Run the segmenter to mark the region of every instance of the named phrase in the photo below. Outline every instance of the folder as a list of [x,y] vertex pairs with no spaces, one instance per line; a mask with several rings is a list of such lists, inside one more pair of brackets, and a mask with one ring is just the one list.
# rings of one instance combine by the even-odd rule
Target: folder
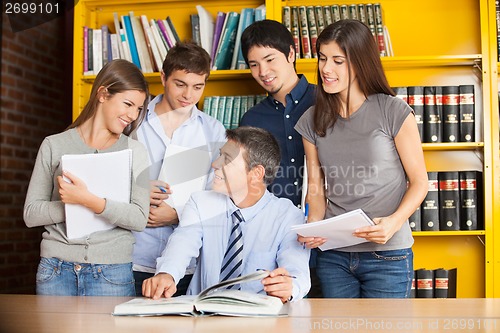
[[170,185],[172,193],[166,201],[171,207],[175,208],[179,217],[181,216],[184,207],[193,192],[204,190],[206,186],[208,176],[211,166],[211,160],[209,151],[201,147],[197,148],[188,148],[180,146],[171,143],[167,148],[164,157],[162,167],[159,174],[158,179],[165,182]]
[[322,245],[318,247],[322,250],[335,249],[360,244],[368,241],[366,239],[353,236],[354,229],[374,225],[374,223],[366,214],[362,209],[357,209],[328,219],[326,219],[321,221],[292,226],[291,229],[299,235],[307,237],[320,237],[327,238],[327,241]]
[[[132,149],[126,149],[121,151],[105,153],[87,154],[69,154],[61,156],[62,169],[74,175],[82,180],[86,185],[88,190],[95,195],[100,197],[119,202],[130,202],[132,169]],[[116,227],[112,224],[108,223],[106,219],[96,214],[90,209],[78,204],[65,204],[66,224],[67,238],[72,239],[79,238],[87,236],[94,232],[108,230]]]

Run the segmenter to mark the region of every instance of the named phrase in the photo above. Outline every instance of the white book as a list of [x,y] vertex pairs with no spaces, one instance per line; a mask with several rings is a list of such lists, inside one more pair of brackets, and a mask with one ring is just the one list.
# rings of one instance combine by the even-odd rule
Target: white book
[[151,61],[149,54],[148,47],[146,43],[144,30],[140,21],[140,18],[135,16],[133,11],[129,11],[129,15],[132,27],[134,37],[136,42],[137,48],[141,69],[145,73],[152,73],[153,69]]
[[140,18],[143,28],[147,38],[148,43],[149,41],[149,46],[153,55],[154,64],[158,70],[158,72],[160,72],[162,68],[163,60],[160,55],[160,53],[154,37],[153,34],[151,27],[149,24],[148,20],[146,15],[141,15]]
[[208,54],[212,54],[212,47],[214,31],[214,18],[204,7],[200,5],[195,5],[199,16],[200,26],[200,30],[201,46],[206,50]]
[[163,62],[167,54],[167,49],[160,35],[160,33],[154,19],[150,19],[150,25],[152,33],[153,33],[153,37],[159,50],[160,55],[161,59],[161,65],[159,68],[161,71],[163,63]]
[[118,34],[110,34],[111,53],[113,61],[115,59],[120,59],[120,54],[118,44],[119,46],[118,37],[119,39]]
[[205,190],[208,176],[211,166],[210,152],[206,149],[196,148],[188,148],[180,146],[171,143],[166,149],[161,170],[159,174],[158,179],[165,182],[170,185],[172,193],[166,201],[170,206],[175,208],[179,217],[182,215],[183,208],[193,192]]
[[122,37],[121,32],[118,14],[117,12],[114,12],[113,15],[115,31],[118,37],[118,43],[119,41],[118,48],[118,58],[128,60],[125,55],[124,47],[122,43],[124,40],[122,42],[122,38],[125,39],[125,36]]
[[306,237],[322,237],[328,239],[325,243],[318,247],[322,250],[336,249],[359,244],[367,241],[366,239],[353,236],[354,229],[374,225],[374,223],[366,214],[362,209],[357,209],[325,220],[292,226],[291,229],[299,235]]
[[270,296],[263,294],[259,294],[237,290],[230,290],[224,288],[236,284],[240,284],[251,281],[261,280],[269,275],[269,271],[257,271],[257,272],[222,282],[204,290],[198,296],[194,295],[174,297],[172,298],[162,298],[155,300],[148,298],[136,298],[118,305],[114,307],[113,315],[118,316],[144,316],[177,315],[193,316],[208,315],[245,316],[269,316],[273,317],[277,316],[286,315],[287,308],[278,297]]
[[100,70],[103,66],[102,53],[102,30],[100,29],[93,29],[93,75],[97,75]]
[[[82,180],[86,185],[88,190],[95,195],[100,197],[119,202],[130,202],[131,189],[132,163],[132,149],[126,149],[121,151],[107,153],[85,154],[69,154],[61,156],[62,169],[74,175]],[[72,239],[84,237],[98,231],[108,230],[114,228],[115,226],[102,217],[97,215],[90,209],[78,204],[65,204],[66,224],[67,238]]]

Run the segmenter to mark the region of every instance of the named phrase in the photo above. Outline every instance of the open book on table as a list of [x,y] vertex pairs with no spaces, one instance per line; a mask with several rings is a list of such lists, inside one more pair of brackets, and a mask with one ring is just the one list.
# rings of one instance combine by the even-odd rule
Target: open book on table
[[189,316],[212,315],[243,316],[271,316],[286,315],[283,304],[280,299],[276,297],[237,290],[224,289],[229,286],[262,279],[269,276],[269,271],[257,271],[257,272],[222,282],[204,290],[199,295],[185,296],[181,296],[169,298],[162,298],[155,300],[148,298],[135,298],[127,302],[115,306],[113,315],[118,316],[125,316],[129,315],[142,316],[173,315],[184,315]]
[[362,209],[358,209],[330,218],[320,221],[297,225],[292,226],[291,229],[299,235],[306,237],[322,237],[328,239],[325,243],[318,247],[323,250],[335,249],[367,242],[366,239],[353,236],[353,233],[355,229],[367,226],[374,225],[374,223],[366,214]]

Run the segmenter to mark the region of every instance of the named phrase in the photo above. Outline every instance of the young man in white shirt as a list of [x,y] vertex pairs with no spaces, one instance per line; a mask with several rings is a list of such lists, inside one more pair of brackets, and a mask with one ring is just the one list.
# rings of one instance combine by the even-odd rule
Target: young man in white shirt
[[[146,116],[144,121],[135,133],[138,140],[145,145],[149,153],[151,186],[150,193],[150,209],[147,227],[144,231],[135,233],[136,241],[133,256],[133,267],[136,284],[136,294],[141,296],[143,280],[154,275],[156,264],[156,260],[161,254],[171,234],[178,224],[179,212],[164,201],[171,193],[169,185],[158,179],[167,147],[171,145],[206,151],[211,155],[212,162],[218,155],[218,151],[225,141],[225,129],[221,122],[197,109],[196,105],[200,100],[210,73],[210,57],[204,49],[193,43],[178,43],[170,49],[164,61],[161,73],[161,81],[164,88],[163,94],[158,95],[149,103]],[[184,294],[194,269],[194,260],[178,290],[180,294]],[[207,187],[209,189],[213,174],[208,164],[206,172],[208,178]]]

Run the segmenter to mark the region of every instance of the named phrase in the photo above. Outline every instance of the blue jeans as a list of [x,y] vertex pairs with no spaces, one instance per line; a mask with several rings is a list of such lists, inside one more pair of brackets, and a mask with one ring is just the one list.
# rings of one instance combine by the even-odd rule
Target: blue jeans
[[41,295],[72,296],[135,296],[134,280],[132,270],[132,263],[120,264],[88,264],[67,262],[54,258],[44,258],[42,257],[39,264],[36,279],[36,294]]
[[323,297],[328,298],[409,298],[413,274],[413,253],[411,248],[398,250],[365,252],[342,252],[333,250],[323,251],[318,251],[317,264],[317,273],[321,282]]

